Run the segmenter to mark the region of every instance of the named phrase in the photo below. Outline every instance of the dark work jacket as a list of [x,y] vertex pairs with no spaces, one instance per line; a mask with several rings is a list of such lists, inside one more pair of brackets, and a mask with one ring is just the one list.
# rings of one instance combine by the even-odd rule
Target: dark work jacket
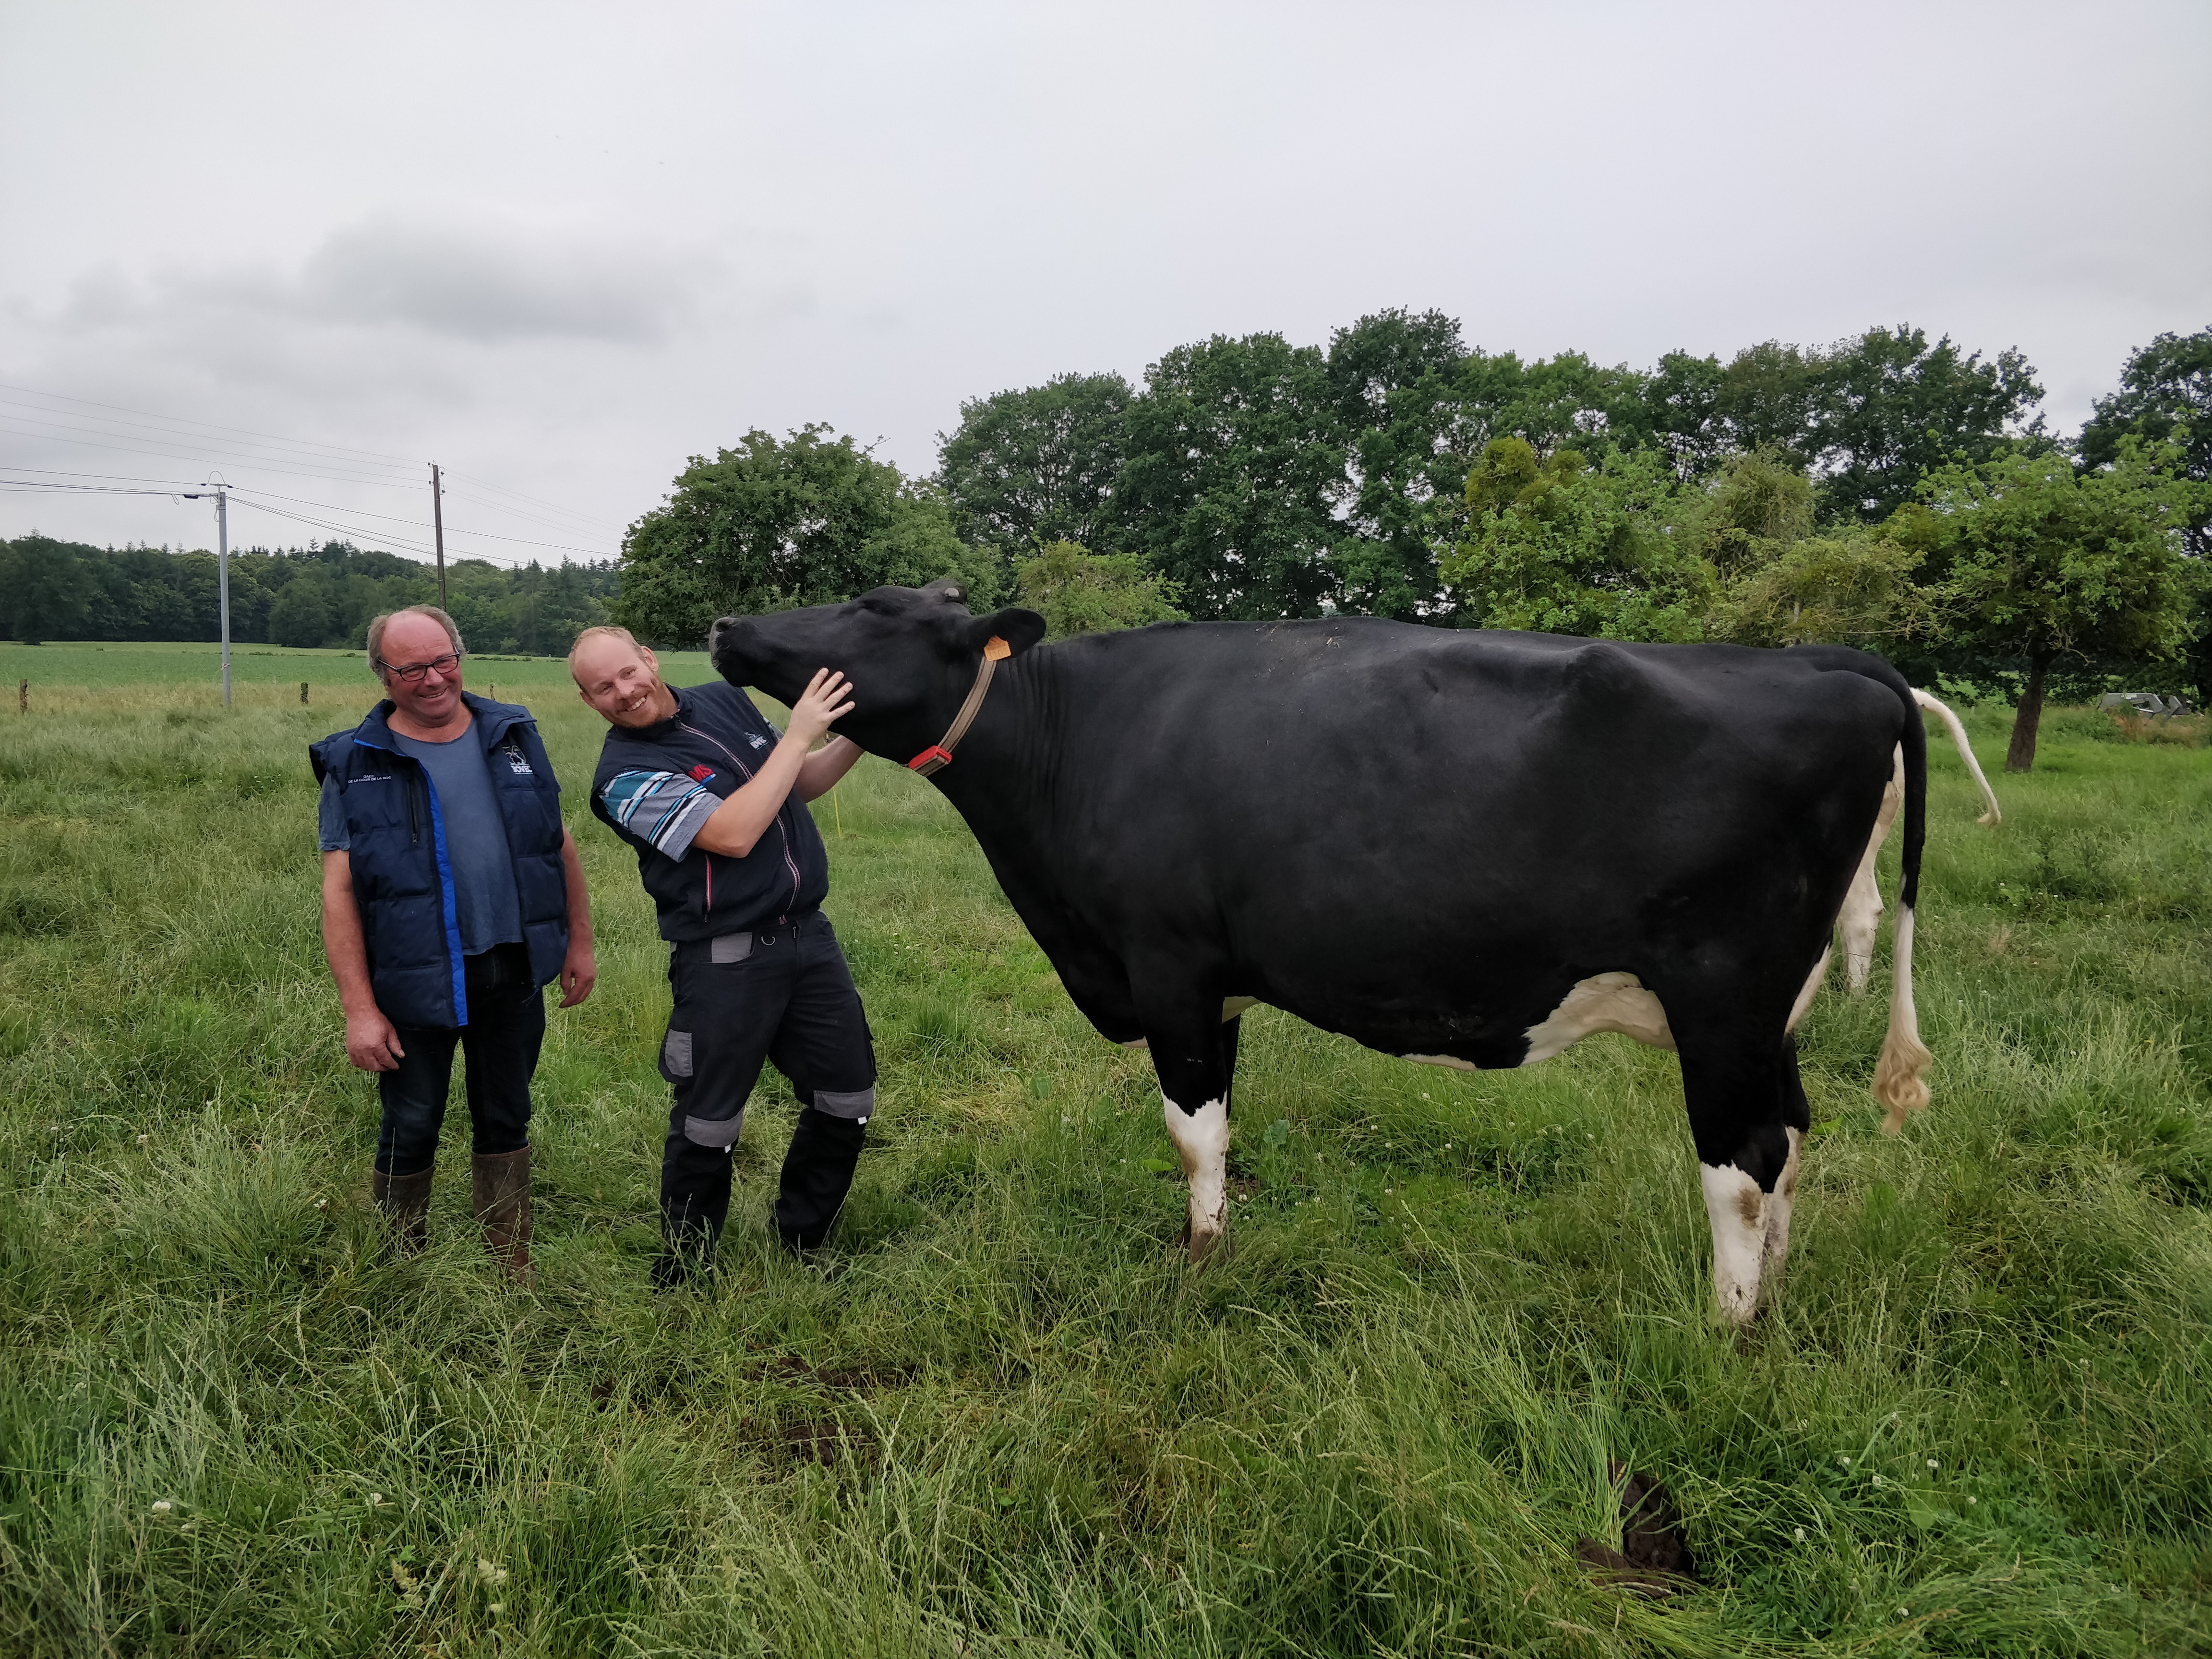
[[692,845],[681,858],[671,858],[617,819],[604,799],[607,786],[625,773],[678,774],[722,799],[751,779],[781,737],[742,690],[719,681],[672,690],[678,708],[672,719],[636,731],[615,726],[607,734],[592,787],[592,811],[637,852],[641,880],[657,906],[661,937],[678,944],[772,927],[819,907],[829,888],[826,852],[807,808],[793,791],[745,857],[712,854]]
[[[456,1029],[469,1023],[454,887],[441,805],[425,769],[396,747],[387,721],[394,704],[386,700],[356,727],[309,745],[316,780],[336,775],[348,827],[352,888],[362,920],[372,986],[380,1011],[397,1027]],[[532,716],[526,708],[463,694],[474,720],[468,735],[482,744],[513,857],[523,928],[532,974],[540,987],[558,977],[568,945],[568,911],[558,785]]]

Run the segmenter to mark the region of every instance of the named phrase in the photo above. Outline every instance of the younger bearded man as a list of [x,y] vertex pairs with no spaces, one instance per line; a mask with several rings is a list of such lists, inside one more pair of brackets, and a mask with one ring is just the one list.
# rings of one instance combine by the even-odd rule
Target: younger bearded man
[[622,628],[592,628],[577,637],[569,662],[582,699],[611,723],[592,787],[592,810],[634,848],[670,950],[673,1009],[660,1050],[660,1073],[674,1090],[660,1183],[665,1250],[653,1269],[657,1285],[674,1285],[709,1260],[726,1218],[743,1109],[765,1059],[788,1078],[802,1109],[781,1172],[774,1224],[787,1248],[808,1250],[824,1239],[848,1191],[874,1103],[875,1059],[860,998],[822,903],[828,889],[826,852],[804,803],[828,791],[863,753],[842,736],[815,754],[809,750],[850,708],[851,684],[828,669],[817,672],[779,735],[741,689],[719,682],[672,690],[660,678],[655,657]]

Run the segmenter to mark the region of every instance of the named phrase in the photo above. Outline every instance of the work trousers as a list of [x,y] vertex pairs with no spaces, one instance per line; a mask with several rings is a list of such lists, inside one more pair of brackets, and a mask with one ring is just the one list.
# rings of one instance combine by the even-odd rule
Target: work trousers
[[471,1123],[474,1152],[481,1156],[512,1152],[526,1146],[532,1108],[529,1088],[541,1050],[546,1024],[542,992],[532,975],[526,946],[507,943],[463,959],[469,1024],[459,1029],[395,1027],[404,1053],[396,1069],[378,1073],[382,1114],[374,1169],[389,1177],[416,1175],[433,1167],[447,1103],[454,1051],[459,1045],[465,1056],[465,1092]]
[[661,1189],[664,1229],[672,1249],[710,1251],[726,1219],[732,1182],[732,1152],[740,1135],[744,1108],[765,1060],[787,1078],[803,1109],[784,1162],[774,1217],[781,1239],[793,1248],[811,1249],[825,1237],[848,1193],[874,1103],[876,1070],[872,1038],[855,986],[829,921],[817,910],[775,927],[672,946],[670,971],[674,1006],[660,1052],[660,1070],[675,1095],[665,1146]]

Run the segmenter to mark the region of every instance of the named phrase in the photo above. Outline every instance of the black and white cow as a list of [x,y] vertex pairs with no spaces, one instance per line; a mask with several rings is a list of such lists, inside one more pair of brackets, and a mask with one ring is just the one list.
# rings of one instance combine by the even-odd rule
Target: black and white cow
[[1791,1034],[1826,971],[1832,936],[1894,787],[1905,830],[1890,1023],[1873,1086],[1893,1127],[1929,1098],[1911,990],[1912,934],[1926,798],[1925,734],[1912,690],[1881,659],[1846,648],[1641,645],[1530,634],[1449,630],[1370,619],[1160,625],[1041,645],[1043,620],[1021,609],[971,617],[957,584],[879,588],[848,603],[719,622],[709,645],[718,672],[790,702],[823,665],[851,678],[857,705],[838,728],[871,751],[927,771],[975,832],[1006,892],[1084,1014],[1109,1039],[1150,1049],[1188,1182],[1189,1244],[1200,1255],[1223,1235],[1228,1108],[1241,1012],[1262,1001],[1389,1054],[1471,1069],[1534,1064],[1594,1032],[1617,1031],[1677,1053],[1712,1233],[1719,1311],[1738,1323],[1753,1316],[1762,1276],[1783,1261],[1808,1113]]

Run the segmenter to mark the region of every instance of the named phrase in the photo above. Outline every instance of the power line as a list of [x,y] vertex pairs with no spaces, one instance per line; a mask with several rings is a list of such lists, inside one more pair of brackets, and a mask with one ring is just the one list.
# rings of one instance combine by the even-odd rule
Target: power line
[[408,458],[345,447],[288,439],[246,428],[240,428],[87,400],[0,381],[0,390],[18,392],[61,403],[77,404],[87,407],[113,410],[117,412],[138,415],[178,425],[203,427],[211,430],[236,433],[243,435],[269,439],[278,443],[348,453],[404,465],[414,465]]
[[[385,514],[328,503],[324,503],[243,486],[232,486],[233,493],[246,493],[356,516],[385,520],[422,530],[432,527],[420,521],[398,515]],[[604,557],[610,556],[604,549],[571,546],[497,534],[494,532],[465,530],[458,526],[449,527],[451,534],[505,541],[557,550],[580,552]]]
[[54,410],[0,397],[0,407],[28,410],[31,414],[6,416],[21,422],[38,416],[37,424],[58,426],[65,432],[85,432],[101,436],[118,436],[143,441],[148,439],[170,441],[182,446],[213,448],[225,445],[240,453],[258,450],[274,450],[273,459],[289,463],[303,461],[359,468],[381,467],[385,463],[355,460],[345,456],[316,453],[312,449],[294,446],[207,439],[193,433],[181,433],[141,422],[115,421],[104,416],[78,415],[73,411]]
[[[185,445],[160,449],[148,448],[138,444],[107,441],[50,432],[28,432],[16,434],[44,442],[72,444],[161,459],[195,460],[209,464],[240,466],[289,476],[390,489],[413,489],[416,486],[363,474],[346,474],[308,471],[261,459],[241,456],[234,452],[206,452],[203,447]],[[21,422],[22,417],[0,414],[0,422]],[[203,453],[190,453],[194,447],[203,447]]]
[[[0,396],[0,428],[28,439],[356,486],[399,489],[420,487],[383,474],[386,466],[412,469],[416,464],[387,453],[284,438],[279,435],[70,397],[0,381],[0,390],[88,410],[104,410],[165,423],[156,428]],[[470,479],[476,489],[507,500],[479,500],[485,508],[567,533],[621,531],[614,522],[479,478]],[[456,528],[455,534],[600,558],[612,556],[608,549]],[[231,486],[259,495],[335,513],[427,528],[416,520],[295,497],[250,486]],[[42,468],[5,466],[0,471],[163,485],[171,481]],[[319,527],[404,542],[406,538],[295,514],[283,514]],[[241,445],[170,427],[233,434],[259,441]],[[511,504],[519,501],[561,516],[553,520]],[[132,492],[101,489],[81,493],[171,493],[165,489]]]

